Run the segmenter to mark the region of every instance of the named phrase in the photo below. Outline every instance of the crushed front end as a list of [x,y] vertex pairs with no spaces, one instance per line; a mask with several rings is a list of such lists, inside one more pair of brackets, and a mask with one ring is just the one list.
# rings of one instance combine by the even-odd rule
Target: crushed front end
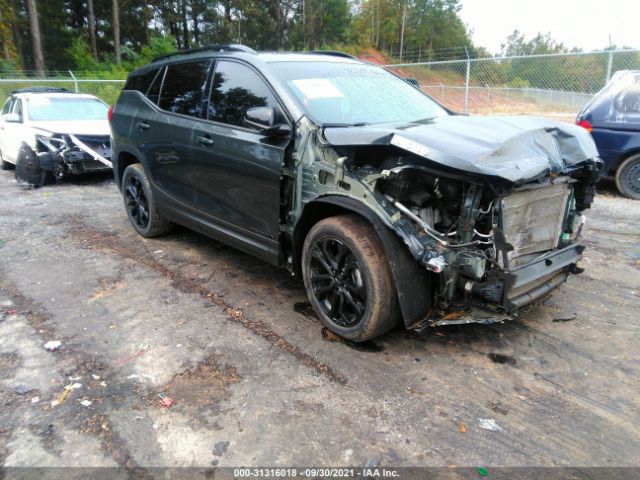
[[377,188],[400,214],[392,218],[394,227],[403,232],[413,254],[425,268],[438,275],[432,309],[421,325],[438,325],[475,322],[487,323],[510,319],[522,308],[544,297],[566,280],[569,274],[581,272],[578,265],[583,248],[578,242],[584,222],[582,198],[576,198],[576,179],[569,176],[546,177],[500,193],[486,185],[456,181],[412,167],[385,172],[384,180],[377,182]]
[[[590,207],[602,166],[593,142],[573,127],[532,119],[516,120],[449,117],[434,124],[384,130],[327,129],[319,136],[314,161],[307,164],[310,170],[306,177],[334,179],[322,185],[314,184],[314,196],[331,193],[357,198],[368,205],[401,240],[421,267],[429,272],[428,288],[422,292],[425,308],[420,317],[405,318],[406,327],[420,330],[428,326],[476,322],[489,323],[512,319],[524,307],[544,298],[573,274],[582,272],[578,265],[583,249],[579,242],[585,219],[582,211]],[[402,306],[418,301],[400,298]],[[396,268],[393,273],[396,279],[403,274]],[[444,140],[460,137],[457,143]],[[335,167],[322,173],[332,162]],[[451,133],[459,127],[460,135]],[[326,191],[331,184],[334,192]]]
[[41,169],[53,172],[56,179],[61,180],[69,174],[81,174],[85,173],[111,170],[111,144],[109,135],[88,135],[56,134],[45,132],[36,135],[36,151]]

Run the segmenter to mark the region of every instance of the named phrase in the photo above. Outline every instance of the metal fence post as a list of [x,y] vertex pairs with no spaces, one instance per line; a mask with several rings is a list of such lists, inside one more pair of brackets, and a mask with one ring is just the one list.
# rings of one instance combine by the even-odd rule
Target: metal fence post
[[608,61],[607,72],[606,77],[605,84],[610,80],[611,76],[612,65],[613,53],[614,53],[612,49],[609,50]]
[[470,59],[468,51],[466,47],[465,48],[465,53],[467,58],[466,67],[465,89],[464,98],[464,109],[463,111],[465,114],[468,113],[468,94],[469,90],[470,72]]
[[74,92],[77,93],[78,93],[78,83],[76,78],[71,70],[68,71],[73,80],[74,84]]

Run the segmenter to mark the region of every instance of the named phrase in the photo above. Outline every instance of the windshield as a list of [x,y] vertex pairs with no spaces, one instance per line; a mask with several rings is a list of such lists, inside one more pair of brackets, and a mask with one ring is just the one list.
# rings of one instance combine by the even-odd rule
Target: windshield
[[102,102],[96,99],[78,97],[80,98],[35,96],[28,99],[29,109],[29,118],[33,121],[94,120],[106,120],[108,107]]
[[274,72],[287,86],[307,114],[315,121],[324,125],[348,125],[386,123],[410,123],[447,114],[445,110],[432,100],[414,87],[380,67],[363,64],[316,62],[275,62],[271,64]]

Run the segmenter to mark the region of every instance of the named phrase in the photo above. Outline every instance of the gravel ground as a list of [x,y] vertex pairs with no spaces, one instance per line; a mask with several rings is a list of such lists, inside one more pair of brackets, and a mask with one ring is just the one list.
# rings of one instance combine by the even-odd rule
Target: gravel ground
[[[374,463],[401,466],[640,466],[640,351],[640,202],[622,199],[606,184],[589,215],[584,235],[586,272],[571,279],[547,300],[508,324],[437,328],[420,337],[400,330],[358,346],[329,335],[312,313],[300,282],[285,272],[181,227],[165,238],[149,240],[137,236],[129,226],[117,189],[109,177],[90,177],[36,190],[20,190],[9,172],[0,172],[0,463],[4,466],[120,466],[125,473],[166,466],[214,467],[219,466],[362,465]],[[42,345],[51,339],[63,342],[59,351],[47,352]],[[172,398],[173,407],[161,406],[159,394]]]

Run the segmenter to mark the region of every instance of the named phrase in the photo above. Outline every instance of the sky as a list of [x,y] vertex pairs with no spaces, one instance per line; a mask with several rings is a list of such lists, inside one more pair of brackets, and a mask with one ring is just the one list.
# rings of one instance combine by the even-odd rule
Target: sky
[[538,32],[551,34],[552,38],[570,48],[577,47],[587,51],[603,49],[609,45],[609,33],[614,45],[640,48],[640,0],[462,0],[461,17],[472,32],[472,38],[475,45],[485,47],[492,53],[499,53],[501,45],[516,28],[524,34],[527,40],[533,38]]

